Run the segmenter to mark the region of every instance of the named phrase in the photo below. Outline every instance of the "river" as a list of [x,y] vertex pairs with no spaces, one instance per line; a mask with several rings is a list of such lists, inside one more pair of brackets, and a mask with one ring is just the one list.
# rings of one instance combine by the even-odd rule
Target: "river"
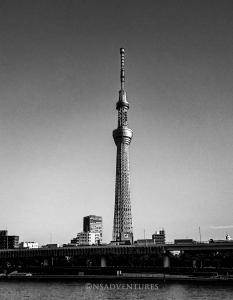
[[111,300],[122,299],[126,300],[131,299],[135,299],[180,300],[194,299],[197,300],[233,300],[233,286],[227,285],[182,284],[178,283],[158,284],[116,284],[118,283],[99,284],[71,282],[38,282],[10,281],[8,282],[0,282],[0,300],[26,300],[31,299],[35,300],[60,299],[72,300],[81,299],[89,300],[98,299],[113,299]]

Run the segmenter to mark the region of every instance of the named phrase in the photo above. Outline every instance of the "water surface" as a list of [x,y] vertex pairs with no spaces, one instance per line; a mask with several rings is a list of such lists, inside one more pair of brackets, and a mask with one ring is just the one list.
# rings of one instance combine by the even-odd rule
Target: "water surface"
[[101,284],[97,284],[72,282],[27,282],[13,281],[11,282],[0,282],[0,300],[9,300],[14,299],[21,300],[34,299],[32,300],[63,299],[73,300],[80,299],[105,299],[103,300],[112,299],[122,299],[126,300],[131,299],[139,299],[176,300],[185,300],[189,299],[202,300],[233,300],[233,286],[227,285],[208,285],[169,283],[164,285],[159,284],[157,289],[156,284],[151,287],[150,285],[141,284],[128,286],[116,286],[116,283]]

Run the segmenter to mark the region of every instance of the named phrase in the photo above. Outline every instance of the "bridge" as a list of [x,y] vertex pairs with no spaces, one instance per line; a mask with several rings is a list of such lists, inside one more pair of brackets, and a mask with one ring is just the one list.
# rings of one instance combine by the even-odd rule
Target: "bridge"
[[83,257],[97,255],[95,256],[114,255],[141,255],[163,253],[167,253],[171,251],[189,251],[198,252],[213,251],[211,252],[220,251],[226,251],[233,250],[233,242],[211,243],[204,242],[200,244],[199,242],[187,244],[186,243],[180,244],[170,244],[158,245],[154,244],[148,245],[115,245],[87,246],[67,247],[49,248],[27,249],[0,249],[0,259],[15,258],[50,257],[55,257],[76,256]]
[[164,247],[156,245],[150,246],[142,246],[128,245],[124,245],[114,246],[109,245],[105,246],[87,246],[67,247],[49,248],[27,249],[8,249],[0,250],[0,258],[16,258],[39,257],[56,257],[75,256],[79,256],[102,255],[122,255],[145,254],[150,254],[157,253]]
[[[169,268],[187,266],[192,268],[214,266],[223,266],[233,267],[233,241],[228,241],[224,242],[216,242],[210,243],[204,242],[200,243],[198,242],[178,244],[168,244],[158,245],[154,244],[140,245],[136,244],[132,245],[113,245],[113,244],[94,246],[80,246],[51,248],[25,249],[0,249],[0,268],[3,270],[13,266],[20,266],[25,268],[30,266],[60,268],[76,266],[83,266],[90,267],[98,266],[102,268],[106,267],[129,266],[140,267],[140,266]],[[174,251],[180,251],[181,255],[177,257],[174,255]]]
[[186,243],[180,244],[166,244],[164,245],[164,249],[168,251],[196,251],[200,252],[205,251],[218,251],[233,250],[233,241],[228,241],[224,242],[211,242],[213,243],[205,242]]

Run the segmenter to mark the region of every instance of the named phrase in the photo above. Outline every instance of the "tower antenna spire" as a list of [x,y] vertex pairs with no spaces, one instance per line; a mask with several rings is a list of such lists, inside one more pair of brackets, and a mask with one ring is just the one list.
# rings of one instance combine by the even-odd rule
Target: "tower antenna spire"
[[121,65],[120,74],[121,90],[124,90],[125,84],[125,50],[124,48],[120,48]]

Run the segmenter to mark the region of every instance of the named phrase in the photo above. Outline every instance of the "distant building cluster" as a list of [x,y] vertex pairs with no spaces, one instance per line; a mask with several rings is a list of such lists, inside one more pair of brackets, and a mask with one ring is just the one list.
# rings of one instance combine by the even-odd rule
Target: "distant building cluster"
[[27,242],[23,242],[19,243],[19,236],[15,235],[8,235],[8,231],[6,230],[0,230],[0,249],[15,249],[19,248],[24,249],[32,249],[39,248],[39,246],[38,242],[31,242],[33,241]]
[[83,231],[78,233],[76,237],[71,240],[71,245],[79,246],[82,245],[97,245],[102,243],[102,235],[103,227],[102,216],[90,215],[83,218]]
[[18,248],[19,244],[19,236],[11,235],[13,236],[8,235],[8,231],[6,230],[0,230],[0,249],[13,249]]
[[163,229],[159,231],[158,231],[153,234],[151,239],[140,239],[134,242],[137,244],[140,245],[154,244],[159,245],[165,244],[166,240],[165,234],[165,230]]
[[35,249],[39,248],[39,246],[38,242],[34,242],[33,241],[29,242],[22,242],[19,244],[19,248],[28,249]]

